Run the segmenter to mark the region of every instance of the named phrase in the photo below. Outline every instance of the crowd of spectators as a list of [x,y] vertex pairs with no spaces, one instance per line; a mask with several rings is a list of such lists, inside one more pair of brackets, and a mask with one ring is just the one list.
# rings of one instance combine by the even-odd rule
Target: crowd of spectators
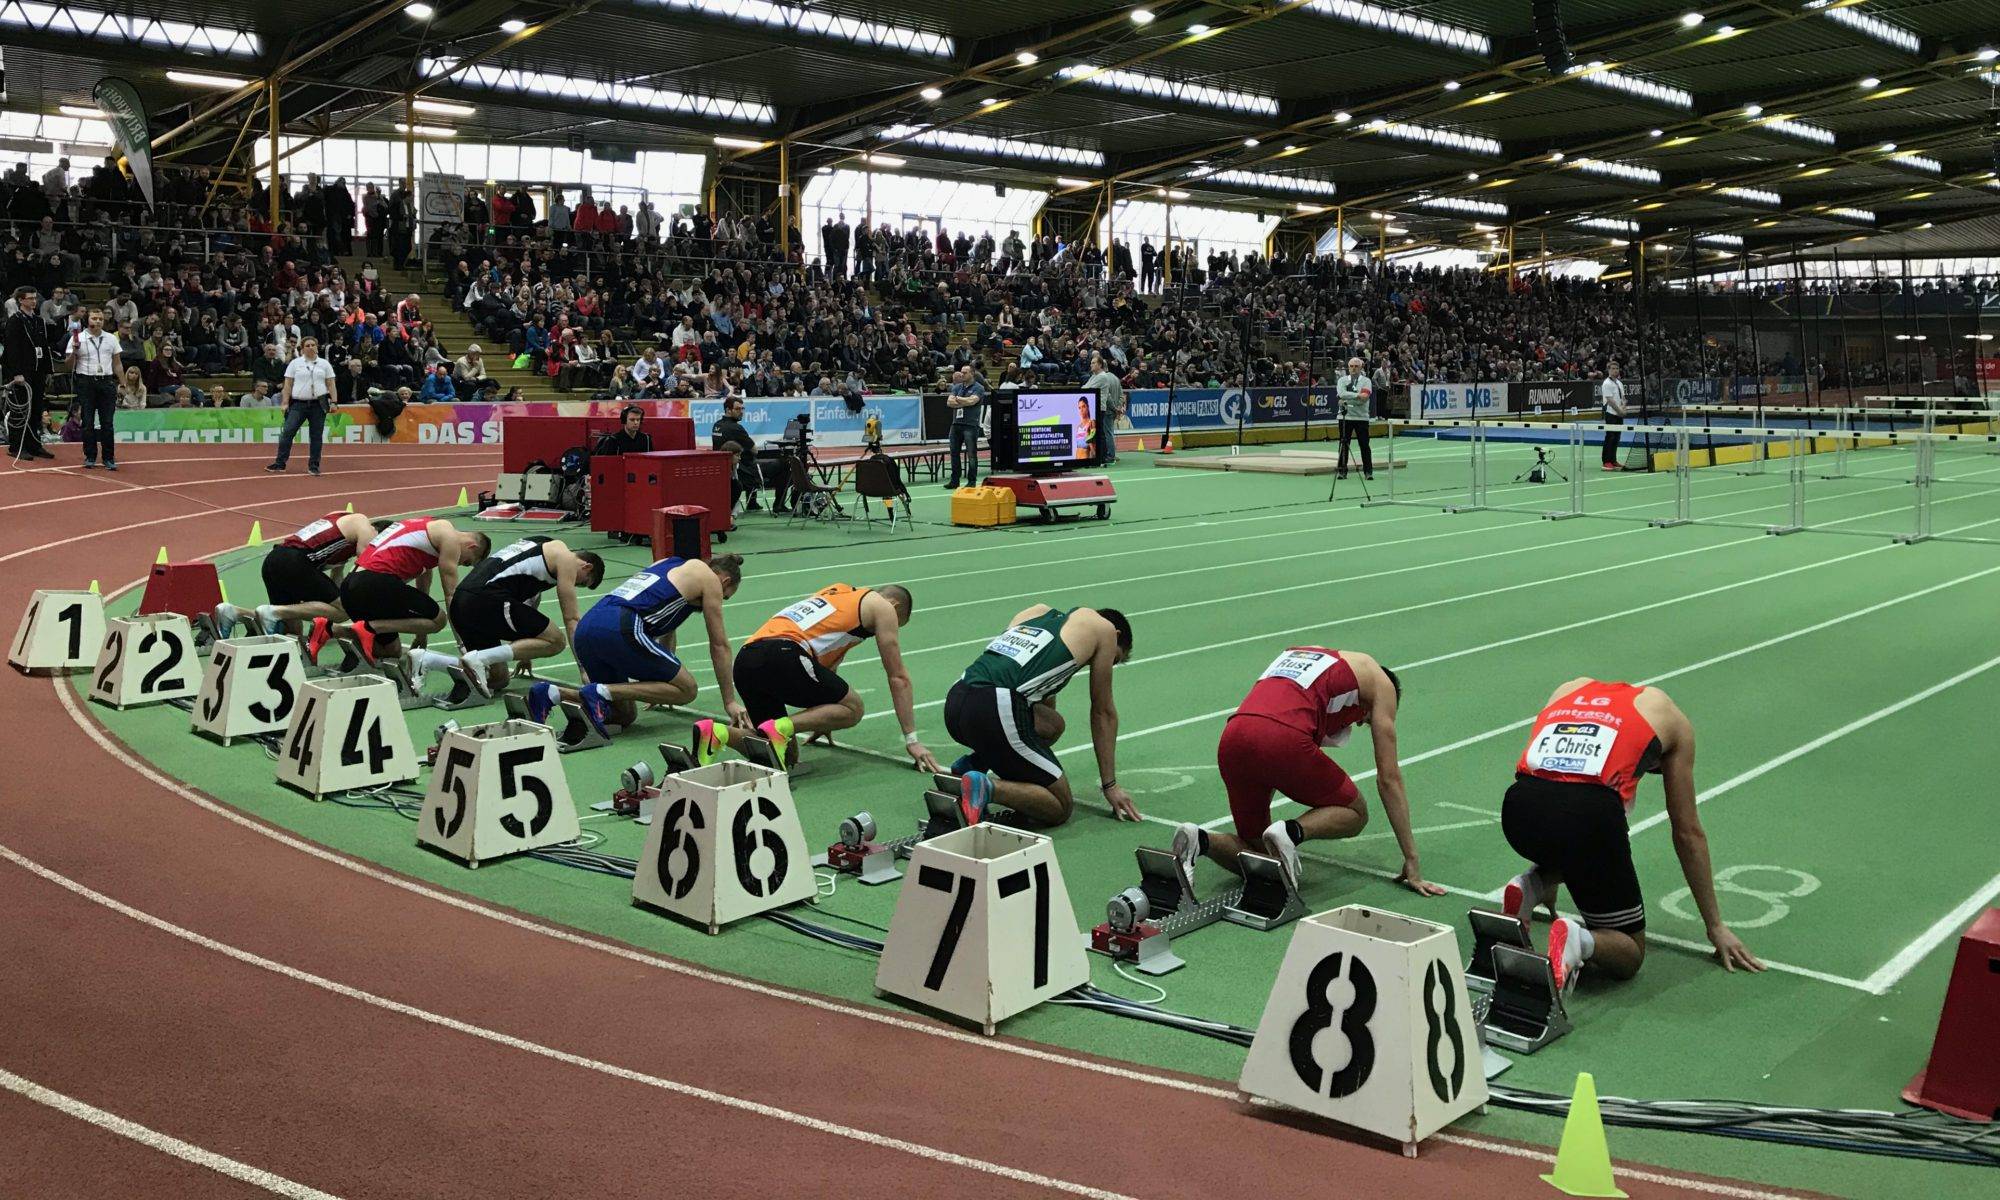
[[[1599,379],[1614,358],[1636,379],[1780,372],[1783,362],[1759,361],[1724,331],[1664,320],[1640,324],[1627,285],[1583,279],[1278,256],[1118,241],[1109,254],[1048,235],[824,221],[817,255],[806,258],[796,227],[783,238],[768,217],[657,212],[650,202],[602,203],[589,190],[491,186],[467,196],[466,220],[431,230],[431,269],[482,340],[454,351],[439,344],[418,297],[384,295],[373,259],[404,263],[412,253],[414,210],[407,191],[310,177],[284,186],[277,225],[267,221],[269,195],[218,191],[205,168],[160,170],[156,203],[143,222],[135,188],[109,160],[77,179],[63,165],[34,180],[22,165],[0,177],[4,285],[37,284],[51,326],[82,319],[71,285],[109,282],[108,321],[151,404],[211,403],[201,377],[249,373],[254,383],[237,401],[265,404],[300,337],[316,336],[336,368],[342,402],[407,387],[413,399],[501,399],[486,355],[545,374],[554,387],[612,398],[841,395],[858,408],[862,392],[928,389],[963,368],[1000,387],[1085,381],[1097,360],[1127,388],[1308,383],[1358,355],[1381,384]],[[1858,382],[1892,382],[1913,369],[1872,356],[1851,371]],[[1939,291],[1980,288],[1987,280],[1935,282]],[[351,272],[338,262],[361,246],[365,265]],[[1856,290],[1893,284],[1855,279]],[[1821,379],[1842,371],[1809,364]]]

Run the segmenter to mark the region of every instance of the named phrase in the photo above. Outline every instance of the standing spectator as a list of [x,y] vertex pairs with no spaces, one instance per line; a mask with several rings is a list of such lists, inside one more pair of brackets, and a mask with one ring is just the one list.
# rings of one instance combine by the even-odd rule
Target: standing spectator
[[1106,464],[1115,463],[1117,459],[1116,430],[1116,419],[1125,412],[1126,405],[1122,381],[1106,367],[1103,357],[1093,353],[1090,360],[1091,374],[1085,383],[1086,387],[1096,391],[1099,399],[1097,427],[1103,441],[1099,451],[1100,461]]
[[1346,478],[1348,471],[1350,441],[1358,437],[1364,479],[1372,480],[1372,454],[1370,442],[1374,381],[1364,371],[1365,364],[1359,356],[1348,359],[1346,373],[1339,377],[1336,384],[1340,438],[1336,478]]
[[325,204],[331,250],[334,255],[341,256],[351,254],[356,211],[355,201],[341,176],[325,189]]
[[1603,419],[1608,427],[1604,434],[1602,452],[1602,469],[1606,471],[1623,470],[1616,457],[1621,435],[1616,426],[1622,425],[1627,409],[1625,390],[1621,380],[1621,366],[1615,358],[1608,363],[1606,376],[1599,388]]
[[116,336],[104,330],[104,313],[94,306],[87,314],[87,327],[72,334],[65,359],[72,376],[81,435],[84,469],[94,469],[98,465],[100,446],[104,469],[116,472],[114,437],[117,381],[124,372]]
[[284,377],[282,397],[286,412],[275,461],[265,468],[270,472],[286,471],[291,448],[301,425],[310,425],[309,472],[317,477],[321,472],[321,456],[327,410],[334,384],[334,372],[332,364],[318,355],[318,339],[309,337],[301,342],[300,355],[287,365]]
[[[32,285],[16,288],[13,297],[15,310],[6,319],[4,337],[4,376],[14,387],[27,389],[28,411],[10,430],[8,451],[17,458],[55,458],[41,443],[40,434],[44,417],[46,383],[51,366],[47,327],[39,317],[38,293]],[[10,410],[18,397],[8,396],[3,400]]]
[[[950,479],[946,486],[949,490],[959,488],[962,479],[967,486],[977,486],[979,477],[979,440],[981,433],[981,417],[987,393],[984,383],[969,367],[953,372],[946,403],[952,412],[949,436]],[[961,473],[961,455],[964,469]]]

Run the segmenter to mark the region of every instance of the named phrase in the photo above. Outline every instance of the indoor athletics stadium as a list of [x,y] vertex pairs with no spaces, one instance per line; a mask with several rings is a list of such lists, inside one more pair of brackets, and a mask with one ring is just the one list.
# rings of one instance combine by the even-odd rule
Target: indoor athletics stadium
[[0,616],[10,670],[0,673],[0,1195],[11,1197],[1228,1196],[1923,1198],[2000,1194],[2000,0],[290,0],[0,0]]

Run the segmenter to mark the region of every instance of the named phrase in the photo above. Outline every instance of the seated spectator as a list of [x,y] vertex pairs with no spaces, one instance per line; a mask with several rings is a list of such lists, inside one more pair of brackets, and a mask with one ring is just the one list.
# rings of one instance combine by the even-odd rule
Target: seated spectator
[[242,395],[238,401],[238,406],[244,408],[277,408],[277,397],[273,395],[270,386],[266,381],[259,379],[253,383],[251,391]]
[[226,387],[219,383],[211,385],[208,390],[205,402],[205,407],[216,408],[224,408],[232,406]]
[[171,393],[183,382],[184,372],[171,344],[160,346],[158,353],[145,367],[146,380],[150,390],[157,393]]
[[118,384],[116,402],[118,408],[128,410],[145,409],[148,405],[149,394],[143,378],[141,368],[137,365],[127,365]]
[[[488,379],[488,373],[484,363],[482,346],[472,342],[466,348],[465,353],[452,364],[450,376],[455,382],[457,396],[462,399],[470,399]],[[427,378],[424,386],[430,387]]]

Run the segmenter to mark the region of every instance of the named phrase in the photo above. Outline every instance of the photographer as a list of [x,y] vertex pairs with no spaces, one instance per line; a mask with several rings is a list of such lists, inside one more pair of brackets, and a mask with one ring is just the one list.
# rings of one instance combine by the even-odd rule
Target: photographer
[[743,425],[744,402],[741,397],[731,396],[723,403],[723,415],[716,420],[711,429],[711,449],[735,451],[731,483],[731,508],[741,501],[745,511],[759,511],[755,493],[760,484],[755,443]]

